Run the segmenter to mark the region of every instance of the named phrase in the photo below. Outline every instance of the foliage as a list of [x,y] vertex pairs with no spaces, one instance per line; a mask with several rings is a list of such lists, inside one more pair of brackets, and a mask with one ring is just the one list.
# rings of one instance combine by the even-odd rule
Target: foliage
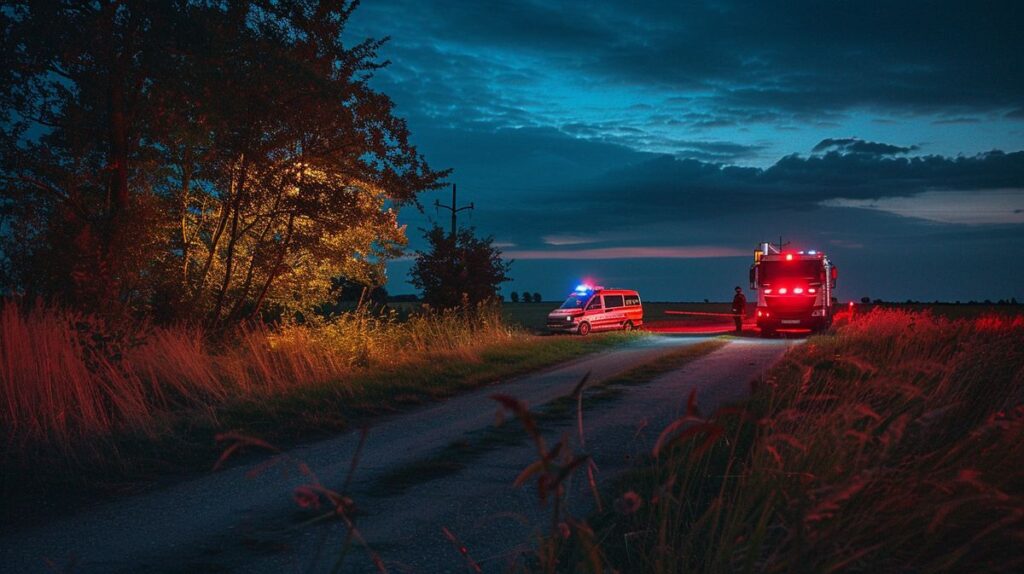
[[453,237],[436,225],[424,233],[430,247],[428,251],[417,251],[416,260],[410,272],[412,284],[423,291],[423,300],[433,308],[444,309],[476,305],[496,298],[499,285],[511,279],[507,276],[512,263],[501,260],[501,251],[493,246],[493,238],[476,238],[473,228],[460,228]]
[[512,291],[510,295],[510,299],[512,303],[516,303],[520,302],[519,292]]
[[330,298],[332,277],[343,276],[371,286],[384,284],[383,259],[398,255],[406,240],[393,209],[415,200],[416,193],[437,187],[444,173],[432,171],[409,142],[406,124],[392,115],[392,101],[369,87],[381,41],[344,42],[347,21],[356,2],[266,1],[251,2],[14,2],[5,7],[0,99],[4,113],[0,147],[3,183],[0,199],[9,232],[2,235],[5,283],[23,292],[55,297],[90,311],[123,306],[165,319],[199,318],[211,325],[234,324],[269,307],[291,312],[308,310]]

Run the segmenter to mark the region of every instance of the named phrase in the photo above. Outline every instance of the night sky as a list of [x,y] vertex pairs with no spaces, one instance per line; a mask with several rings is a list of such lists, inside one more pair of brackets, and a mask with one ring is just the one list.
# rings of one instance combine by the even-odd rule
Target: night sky
[[[745,284],[752,253],[758,242],[783,236],[794,248],[826,250],[840,269],[840,299],[937,300],[1024,298],[1024,2],[1001,2],[682,2],[509,2],[398,0],[365,0],[350,23],[351,38],[391,36],[381,55],[392,62],[372,82],[396,101],[398,114],[407,119],[415,142],[434,168],[452,168],[461,203],[475,202],[476,209],[461,220],[494,239],[514,265],[505,291],[540,291],[546,299],[560,299],[585,276],[607,286],[638,289],[647,300],[728,300],[733,286]],[[403,208],[413,250],[423,244],[418,230],[435,220],[447,227],[447,215],[432,208],[435,199],[450,202],[450,191],[424,195],[424,212]],[[388,290],[395,295],[415,291],[407,282],[408,259],[391,263]]]

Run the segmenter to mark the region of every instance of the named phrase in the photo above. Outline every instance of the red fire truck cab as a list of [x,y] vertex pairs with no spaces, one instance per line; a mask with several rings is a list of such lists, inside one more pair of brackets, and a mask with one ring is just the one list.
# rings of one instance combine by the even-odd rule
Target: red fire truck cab
[[778,329],[798,329],[823,330],[831,325],[835,301],[833,294],[836,284],[838,271],[825,254],[818,251],[783,251],[768,243],[762,243],[754,256],[754,263],[750,269],[750,288],[758,290],[756,321],[762,336],[773,336]]
[[547,326],[550,331],[557,332],[576,333],[584,336],[593,331],[612,330],[631,330],[643,326],[643,310],[641,301],[637,292],[632,290],[608,289],[598,286],[580,285],[573,291],[562,305],[547,316]]

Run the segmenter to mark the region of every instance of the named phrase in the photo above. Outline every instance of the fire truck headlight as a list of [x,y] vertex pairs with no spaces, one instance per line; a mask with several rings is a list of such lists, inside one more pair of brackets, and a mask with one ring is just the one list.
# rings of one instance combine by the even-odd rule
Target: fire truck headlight
[[573,317],[571,316],[566,316],[566,320],[567,322],[571,322],[573,321]]

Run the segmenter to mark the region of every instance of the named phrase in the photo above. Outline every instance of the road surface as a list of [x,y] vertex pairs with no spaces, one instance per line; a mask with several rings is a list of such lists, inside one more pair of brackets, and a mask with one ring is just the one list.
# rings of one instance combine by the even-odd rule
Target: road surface
[[[485,572],[500,571],[528,545],[532,535],[547,523],[532,488],[513,489],[512,481],[535,457],[535,451],[525,442],[493,446],[456,472],[415,484],[399,492],[380,492],[379,477],[407,469],[415,476],[414,464],[493,426],[497,404],[489,397],[498,392],[519,398],[535,408],[570,393],[584,374],[592,372],[592,381],[605,379],[683,347],[709,338],[656,335],[635,344],[574,361],[549,370],[484,388],[378,422],[367,434],[364,451],[348,492],[360,510],[356,523],[362,534],[392,572],[466,572],[466,562],[442,532],[442,526],[453,532]],[[333,568],[344,529],[336,520],[324,525],[300,525],[312,514],[300,512],[292,496],[295,488],[309,482],[290,461],[285,461],[252,477],[248,468],[231,468],[160,490],[127,498],[0,538],[0,564],[9,572],[198,572],[322,572]],[[797,341],[731,338],[727,345],[649,383],[630,387],[624,394],[585,411],[586,449],[599,468],[598,483],[607,485],[650,448],[661,429],[679,415],[692,388],[704,413],[745,396],[750,383]],[[306,463],[329,487],[339,487],[359,442],[358,431],[290,451],[291,458]],[[573,483],[569,511],[584,517],[594,504],[582,481]],[[366,552],[355,549],[346,557],[343,572],[376,572]],[[574,429],[571,420],[545,429],[552,441]]]

